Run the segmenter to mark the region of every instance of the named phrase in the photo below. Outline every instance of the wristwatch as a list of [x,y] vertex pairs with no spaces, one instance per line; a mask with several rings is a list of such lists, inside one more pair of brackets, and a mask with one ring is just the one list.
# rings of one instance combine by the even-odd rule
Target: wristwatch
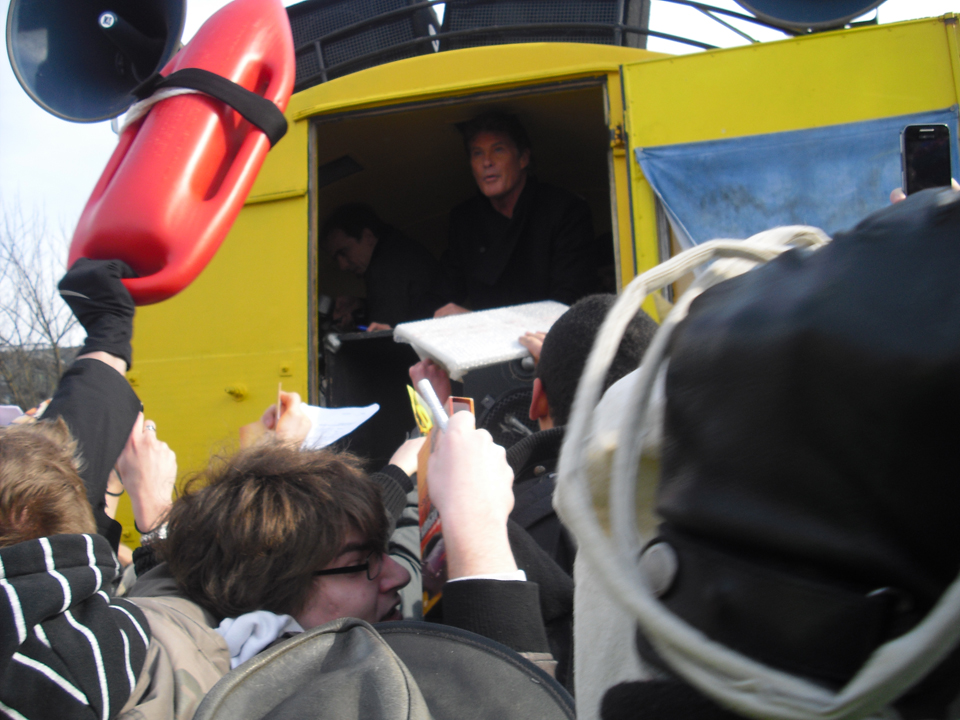
[[[165,521],[153,529],[145,533],[141,532],[141,536],[140,540],[142,545],[152,545],[155,541],[167,539],[167,525]],[[135,529],[139,531],[139,527]]]

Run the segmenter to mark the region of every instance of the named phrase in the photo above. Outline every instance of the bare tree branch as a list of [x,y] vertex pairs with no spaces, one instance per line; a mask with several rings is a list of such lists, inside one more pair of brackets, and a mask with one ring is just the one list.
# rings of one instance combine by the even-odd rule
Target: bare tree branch
[[56,283],[65,271],[67,240],[64,234],[55,235],[49,232],[43,217],[35,212],[27,219],[19,205],[0,204],[0,330],[0,403],[14,403],[25,409],[32,407],[51,395],[66,364],[75,354],[77,348],[69,348],[70,341],[78,342],[76,320],[57,292]]

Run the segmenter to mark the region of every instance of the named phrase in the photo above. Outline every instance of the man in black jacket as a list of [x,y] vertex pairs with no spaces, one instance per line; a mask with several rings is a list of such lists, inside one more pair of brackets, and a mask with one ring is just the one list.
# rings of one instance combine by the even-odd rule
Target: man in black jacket
[[[518,442],[509,449],[506,456],[515,478],[513,486],[514,504],[508,528],[516,561],[540,586],[541,613],[552,653],[558,662],[556,678],[572,688],[572,577],[576,545],[554,510],[552,502],[561,445],[579,380],[600,326],[616,299],[614,295],[597,294],[583,298],[556,321],[547,334],[529,333],[520,340],[531,352],[538,364],[529,417],[539,422],[540,431]],[[641,311],[629,325],[607,376],[606,388],[638,367],[658,325]],[[410,374],[415,383],[424,378],[429,379],[442,401],[450,395],[450,380],[440,367],[427,360],[411,368]]]
[[[597,294],[581,299],[555,322],[548,333],[528,333],[519,339],[538,363],[529,413],[530,419],[538,422],[540,431],[514,444],[507,452],[507,460],[515,474],[514,493],[516,501],[510,518],[528,533],[535,541],[568,575],[572,575],[575,545],[561,524],[552,506],[552,497],[556,482],[556,470],[564,433],[578,385],[598,330],[616,299],[615,295]],[[656,323],[642,310],[629,324],[606,378],[605,389],[639,366],[646,349],[657,329]],[[415,385],[420,379],[429,379],[441,401],[451,396],[450,381],[444,370],[428,359],[410,368],[410,375]]]
[[[561,523],[552,506],[552,497],[556,482],[556,472],[565,426],[568,421],[575,394],[597,332],[616,299],[614,295],[598,294],[583,298],[559,318],[544,337],[529,333],[520,340],[538,360],[529,417],[538,421],[540,431],[518,442],[508,450],[507,458],[515,474],[514,492],[517,502],[510,517],[530,533],[536,541],[568,574],[572,575],[576,544]],[[639,366],[645,351],[657,329],[656,323],[642,310],[630,323],[606,378],[605,389]]]
[[590,211],[585,201],[567,191],[539,181],[530,173],[531,149],[529,138],[516,116],[489,111],[463,125],[464,140],[479,193],[454,209],[450,217],[448,246],[441,260],[442,278],[434,291],[436,305],[445,302],[434,317],[543,300],[555,300],[569,304],[590,292],[596,285],[596,267],[592,249],[593,231]]
[[366,303],[369,331],[389,329],[399,323],[429,317],[433,309],[425,299],[438,269],[438,261],[425,248],[382,220],[370,206],[351,202],[336,209],[325,224],[321,235],[323,248],[337,263],[340,269],[363,279],[366,287]]

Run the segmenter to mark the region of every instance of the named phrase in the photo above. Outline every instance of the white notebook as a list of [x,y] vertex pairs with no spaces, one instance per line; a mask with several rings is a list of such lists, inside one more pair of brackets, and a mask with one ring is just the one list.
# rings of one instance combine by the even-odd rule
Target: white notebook
[[565,304],[553,301],[538,302],[400,324],[394,330],[394,341],[411,344],[421,359],[430,359],[444,367],[453,380],[461,380],[468,371],[527,356],[528,352],[517,340],[527,331],[547,332],[556,320],[569,308]]

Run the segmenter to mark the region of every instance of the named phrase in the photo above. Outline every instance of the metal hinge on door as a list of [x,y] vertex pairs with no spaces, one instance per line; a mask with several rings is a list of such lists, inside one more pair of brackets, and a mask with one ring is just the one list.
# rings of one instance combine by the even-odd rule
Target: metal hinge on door
[[610,146],[615,156],[623,156],[626,151],[625,133],[622,124],[619,124],[609,129],[610,137]]

